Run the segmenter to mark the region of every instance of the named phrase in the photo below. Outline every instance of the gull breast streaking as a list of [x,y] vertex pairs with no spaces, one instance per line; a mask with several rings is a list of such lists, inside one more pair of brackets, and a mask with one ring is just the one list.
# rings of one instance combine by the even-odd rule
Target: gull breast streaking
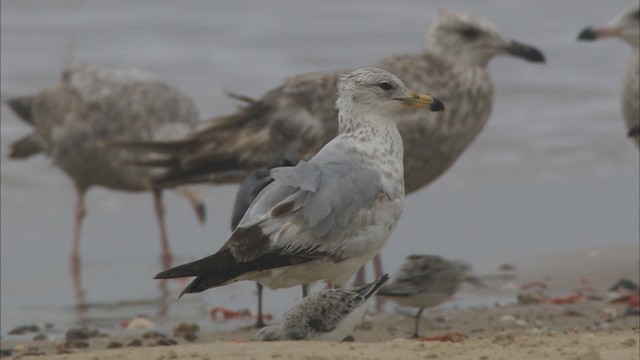
[[459,288],[463,282],[468,281],[477,286],[485,286],[478,279],[472,276],[470,266],[462,262],[448,260],[438,256],[428,255],[409,255],[391,282],[379,290],[377,296],[391,300],[402,306],[418,307],[419,309],[415,317],[415,326],[412,338],[418,338],[419,320],[424,309],[437,306],[451,297]]
[[[161,195],[162,189],[153,187],[150,179],[159,172],[152,169],[118,165],[119,161],[131,161],[150,158],[145,154],[131,154],[121,150],[109,150],[101,146],[101,142],[117,139],[131,141],[160,141],[178,138],[195,129],[199,122],[197,109],[191,100],[176,89],[156,79],[153,75],[136,70],[127,70],[102,67],[86,64],[70,64],[65,68],[58,86],[43,91],[36,95],[20,97],[8,100],[8,104],[17,116],[33,127],[33,131],[11,145],[10,159],[23,159],[43,152],[52,159],[53,163],[72,179],[77,193],[74,237],[71,257],[74,269],[78,269],[81,224],[85,215],[84,197],[88,189],[93,186],[103,186],[111,189],[130,191],[153,191],[163,250],[163,258],[167,267],[171,256],[164,221],[164,209]],[[193,204],[201,221],[205,219],[204,206],[196,192],[182,188]]]
[[323,280],[343,288],[355,272],[382,249],[400,217],[404,205],[403,149],[402,140],[392,116],[408,106],[440,111],[445,107],[438,99],[411,91],[394,75],[378,68],[365,68],[340,76],[336,105],[339,115],[339,135],[329,142],[309,161],[300,161],[295,167],[282,167],[271,170],[274,181],[260,193],[226,243],[214,255],[159,273],[156,278],[196,277],[182,293],[194,293],[240,280],[253,280],[271,288],[283,288]]
[[298,304],[285,313],[283,321],[279,324],[265,327],[257,332],[254,339],[260,341],[309,340],[341,341],[346,337],[361,323],[370,302],[376,292],[389,278],[386,274],[375,281],[358,288],[333,289],[316,292],[306,297]]
[[621,101],[623,113],[629,136],[634,140],[640,149],[640,137],[637,130],[640,123],[640,64],[639,60],[640,54],[640,6],[636,0],[632,5],[614,19],[605,25],[595,26],[589,26],[582,30],[578,36],[578,40],[595,40],[610,37],[618,37],[627,43],[632,47],[632,51],[628,61],[627,68],[623,76],[622,93]]

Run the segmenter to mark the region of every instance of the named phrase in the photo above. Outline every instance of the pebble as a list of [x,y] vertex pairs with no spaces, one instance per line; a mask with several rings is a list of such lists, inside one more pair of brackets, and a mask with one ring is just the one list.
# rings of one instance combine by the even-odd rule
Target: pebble
[[85,340],[89,338],[91,334],[91,333],[88,329],[84,328],[76,328],[68,330],[65,336],[65,340],[69,341],[72,340]]
[[143,345],[142,341],[139,339],[133,339],[129,344],[128,342],[127,347],[139,347]]
[[602,360],[601,356],[600,355],[597,351],[589,351],[580,355],[573,359],[575,360]]
[[121,343],[116,341],[112,341],[108,343],[107,348],[109,349],[118,348],[122,348],[124,345]]
[[47,336],[45,334],[41,333],[39,334],[35,336],[34,336],[33,340],[36,341],[42,341],[47,339]]
[[144,317],[137,317],[130,320],[126,328],[128,330],[150,330],[155,328],[155,324],[149,319]]
[[177,345],[178,343],[175,339],[167,338],[161,338],[163,339],[159,339],[154,345],[165,346]]
[[89,343],[86,341],[82,339],[74,339],[70,340],[67,340],[64,345],[65,348],[72,349],[85,348],[89,347]]
[[24,325],[26,326],[21,326],[11,329],[8,334],[11,335],[22,335],[28,332],[39,332],[40,328],[36,325]]
[[0,349],[0,356],[10,356],[12,355],[12,351],[8,349]]

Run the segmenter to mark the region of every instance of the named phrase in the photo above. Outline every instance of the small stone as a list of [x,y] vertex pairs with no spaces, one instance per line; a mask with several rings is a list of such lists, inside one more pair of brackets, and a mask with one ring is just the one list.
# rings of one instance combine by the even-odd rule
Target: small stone
[[194,333],[188,333],[184,335],[184,337],[187,341],[192,342],[198,339],[198,336]]
[[562,313],[563,316],[578,317],[583,317],[584,315],[584,314],[574,309],[565,309]]
[[573,359],[576,360],[602,360],[602,359],[600,355],[597,351],[593,351],[593,350],[586,353],[584,353]]
[[165,338],[167,337],[166,334],[161,333],[156,331],[151,330],[146,332],[143,335],[143,339],[152,339]]
[[12,351],[8,349],[0,349],[0,356],[10,356],[12,355]]
[[55,327],[54,326],[52,323],[48,323],[48,322],[44,324],[45,331],[46,330],[51,330]]
[[46,355],[45,353],[39,350],[30,350],[20,355],[20,357],[29,356],[42,356]]
[[42,341],[47,339],[47,336],[45,334],[41,333],[39,334],[35,336],[34,336],[33,340],[36,341]]
[[635,339],[633,338],[627,338],[627,339],[623,341],[620,345],[623,347],[635,347],[637,343]]
[[17,345],[11,350],[18,352],[24,352],[28,350],[28,345],[25,343],[21,343]]
[[163,339],[159,339],[156,343],[156,345],[162,346],[166,346],[177,345],[178,343],[176,340],[168,338],[161,338]]
[[155,324],[149,319],[144,317],[137,317],[130,320],[126,328],[128,330],[150,330],[155,328]]
[[139,339],[134,339],[125,346],[130,347],[139,347],[143,345],[143,342]]
[[73,349],[85,348],[89,347],[89,343],[86,341],[82,339],[75,339],[71,340],[67,340],[64,345],[66,347],[64,348]]
[[85,328],[74,328],[76,329],[71,329],[67,331],[65,338],[67,341],[74,340],[85,340],[89,339],[90,335],[91,334],[89,330]]
[[176,336],[177,337],[187,333],[196,333],[200,331],[199,325],[198,325],[194,323],[180,323],[180,324],[173,328],[174,336]]
[[121,343],[116,341],[112,341],[108,343],[107,348],[109,349],[118,348],[122,348],[124,345]]

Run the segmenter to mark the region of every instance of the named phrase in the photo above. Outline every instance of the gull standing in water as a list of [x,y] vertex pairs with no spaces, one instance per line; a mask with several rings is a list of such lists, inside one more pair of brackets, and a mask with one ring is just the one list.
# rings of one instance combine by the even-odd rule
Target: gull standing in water
[[[11,145],[10,159],[23,159],[42,152],[52,159],[53,163],[68,175],[74,183],[77,195],[73,244],[71,254],[72,272],[79,277],[80,257],[80,238],[82,223],[86,213],[84,202],[86,191],[93,186],[103,186],[114,190],[135,191],[152,191],[160,230],[163,263],[166,268],[170,267],[171,257],[165,223],[161,188],[154,187],[151,181],[152,175],[159,175],[157,170],[120,165],[121,161],[135,161],[149,159],[149,155],[131,154],[121,150],[110,150],[101,146],[102,142],[114,140],[141,141],[162,141],[179,138],[194,130],[199,122],[197,109],[191,100],[176,89],[156,79],[153,75],[136,70],[125,70],[82,64],[70,64],[64,70],[59,84],[36,95],[14,98],[6,101],[16,115],[33,127],[33,131]],[[201,222],[205,219],[205,208],[196,191],[181,187],[182,192],[190,200]]]
[[380,279],[361,287],[345,289],[333,289],[316,292],[306,297],[294,307],[285,313],[283,321],[279,324],[265,327],[257,332],[254,339],[260,341],[307,340],[342,341],[360,324],[368,308],[369,303],[375,293],[388,279],[388,275],[384,274]]
[[[496,56],[507,55],[538,63],[545,61],[542,53],[531,46],[509,39],[489,20],[463,13],[439,11],[437,17],[430,25],[424,38],[422,52],[390,56],[372,65],[397,75],[409,88],[422,93],[435,94],[446,104],[450,111],[439,113],[405,110],[394,117],[404,143],[405,188],[408,194],[429,184],[450,168],[481,131],[489,118],[493,104],[493,85],[487,64]],[[134,150],[156,152],[171,160],[164,163],[170,170],[155,180],[158,185],[171,186],[194,182],[211,182],[218,183],[239,182],[249,173],[257,168],[270,164],[285,149],[297,160],[308,160],[338,133],[339,125],[334,107],[338,77],[349,70],[342,69],[333,72],[309,73],[291,77],[256,100],[236,95],[247,104],[234,114],[213,119],[201,129],[178,141],[169,142],[125,143],[119,144]],[[376,268],[376,278],[382,276],[381,261]],[[363,278],[355,283],[365,283]]]
[[271,174],[275,180],[258,195],[226,243],[214,255],[159,273],[156,278],[196,277],[181,293],[195,293],[241,280],[252,280],[274,289],[312,283],[322,280],[343,288],[355,272],[382,249],[398,221],[403,210],[404,200],[403,144],[393,118],[396,113],[407,107],[416,107],[439,111],[444,109],[443,104],[437,99],[411,91],[396,76],[377,68],[364,68],[341,76],[338,85],[338,98],[336,102],[339,126],[338,136],[329,142],[309,161],[300,161],[295,167],[282,167],[271,170]]
[[624,118],[628,132],[628,136],[632,138],[640,149],[640,136],[638,136],[638,127],[640,123],[640,65],[639,61],[640,53],[640,6],[636,0],[632,5],[614,19],[605,25],[595,26],[589,26],[582,30],[578,36],[578,40],[590,41],[610,37],[617,37],[621,39],[632,47],[632,51],[629,57],[627,68],[623,76],[622,93],[621,101]]

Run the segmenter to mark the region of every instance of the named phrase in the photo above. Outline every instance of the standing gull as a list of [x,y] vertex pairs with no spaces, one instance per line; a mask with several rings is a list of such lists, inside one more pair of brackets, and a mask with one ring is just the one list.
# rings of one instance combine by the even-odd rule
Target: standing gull
[[599,26],[589,26],[582,30],[578,36],[578,40],[585,40],[590,41],[610,37],[617,37],[629,44],[632,48],[626,71],[623,76],[622,93],[621,101],[624,118],[627,128],[629,137],[631,137],[640,148],[640,136],[633,136],[633,135],[640,123],[640,65],[639,61],[640,53],[640,6],[637,1],[623,12],[607,24]]
[[274,289],[312,283],[323,280],[343,288],[355,272],[382,249],[400,217],[404,205],[403,152],[402,140],[392,116],[405,107],[427,108],[433,111],[443,110],[443,104],[437,99],[411,91],[394,75],[378,68],[365,68],[340,76],[336,105],[340,133],[307,162],[302,160],[294,167],[282,167],[271,170],[274,181],[263,190],[252,204],[227,242],[214,255],[159,273],[157,279],[197,276],[181,293],[194,293],[241,280],[252,280]]
[[254,339],[260,341],[307,340],[342,341],[360,324],[368,308],[369,303],[375,293],[389,279],[386,274],[379,279],[373,282],[357,288],[324,290],[309,295],[294,307],[285,313],[283,321],[279,324],[265,327],[257,332]]
[[[159,225],[162,245],[162,254],[165,266],[169,268],[171,255],[166,232],[161,189],[152,186],[151,177],[159,172],[152,169],[118,165],[119,161],[147,160],[148,155],[132,155],[120,150],[112,151],[105,148],[99,144],[104,141],[119,139],[133,141],[159,141],[178,138],[193,130],[199,122],[197,109],[191,100],[174,88],[155,79],[152,75],[135,70],[124,70],[93,66],[87,64],[75,65],[66,66],[58,86],[43,91],[36,95],[11,99],[7,103],[17,115],[33,127],[33,132],[11,144],[10,158],[21,159],[43,152],[73,180],[77,195],[73,243],[71,255],[73,272],[77,273],[79,269],[79,253],[81,226],[86,213],[84,202],[86,191],[93,186],[103,186],[114,190],[137,191],[152,191]],[[188,197],[195,209],[200,220],[204,221],[204,206],[196,192],[182,187],[182,193]]]
[[412,338],[418,338],[419,320],[424,309],[439,305],[455,294],[463,282],[468,281],[477,286],[484,286],[479,280],[470,274],[470,267],[466,264],[456,261],[450,261],[438,256],[426,255],[409,255],[395,277],[390,283],[379,290],[378,296],[392,300],[402,306],[418,307],[419,309],[415,317],[415,326]]
[[[482,130],[491,113],[493,102],[493,85],[487,66],[491,59],[500,55],[509,55],[535,62],[545,62],[542,53],[533,47],[508,39],[488,20],[467,14],[439,11],[437,17],[430,25],[424,39],[424,49],[421,53],[392,56],[373,64],[396,75],[410,88],[423,93],[436,94],[452,110],[439,114],[405,110],[394,118],[404,141],[405,153],[404,160],[406,193],[411,193],[431,183],[450,167]],[[257,100],[240,97],[248,104],[234,114],[213,119],[208,125],[179,141],[160,143],[120,143],[130,148],[161,153],[168,158],[169,172],[155,180],[158,185],[166,186],[194,182],[238,182],[251,171],[271,163],[283,149],[287,149],[296,160],[310,158],[338,133],[338,123],[334,107],[337,79],[347,69],[332,72],[303,74],[289,78]]]

